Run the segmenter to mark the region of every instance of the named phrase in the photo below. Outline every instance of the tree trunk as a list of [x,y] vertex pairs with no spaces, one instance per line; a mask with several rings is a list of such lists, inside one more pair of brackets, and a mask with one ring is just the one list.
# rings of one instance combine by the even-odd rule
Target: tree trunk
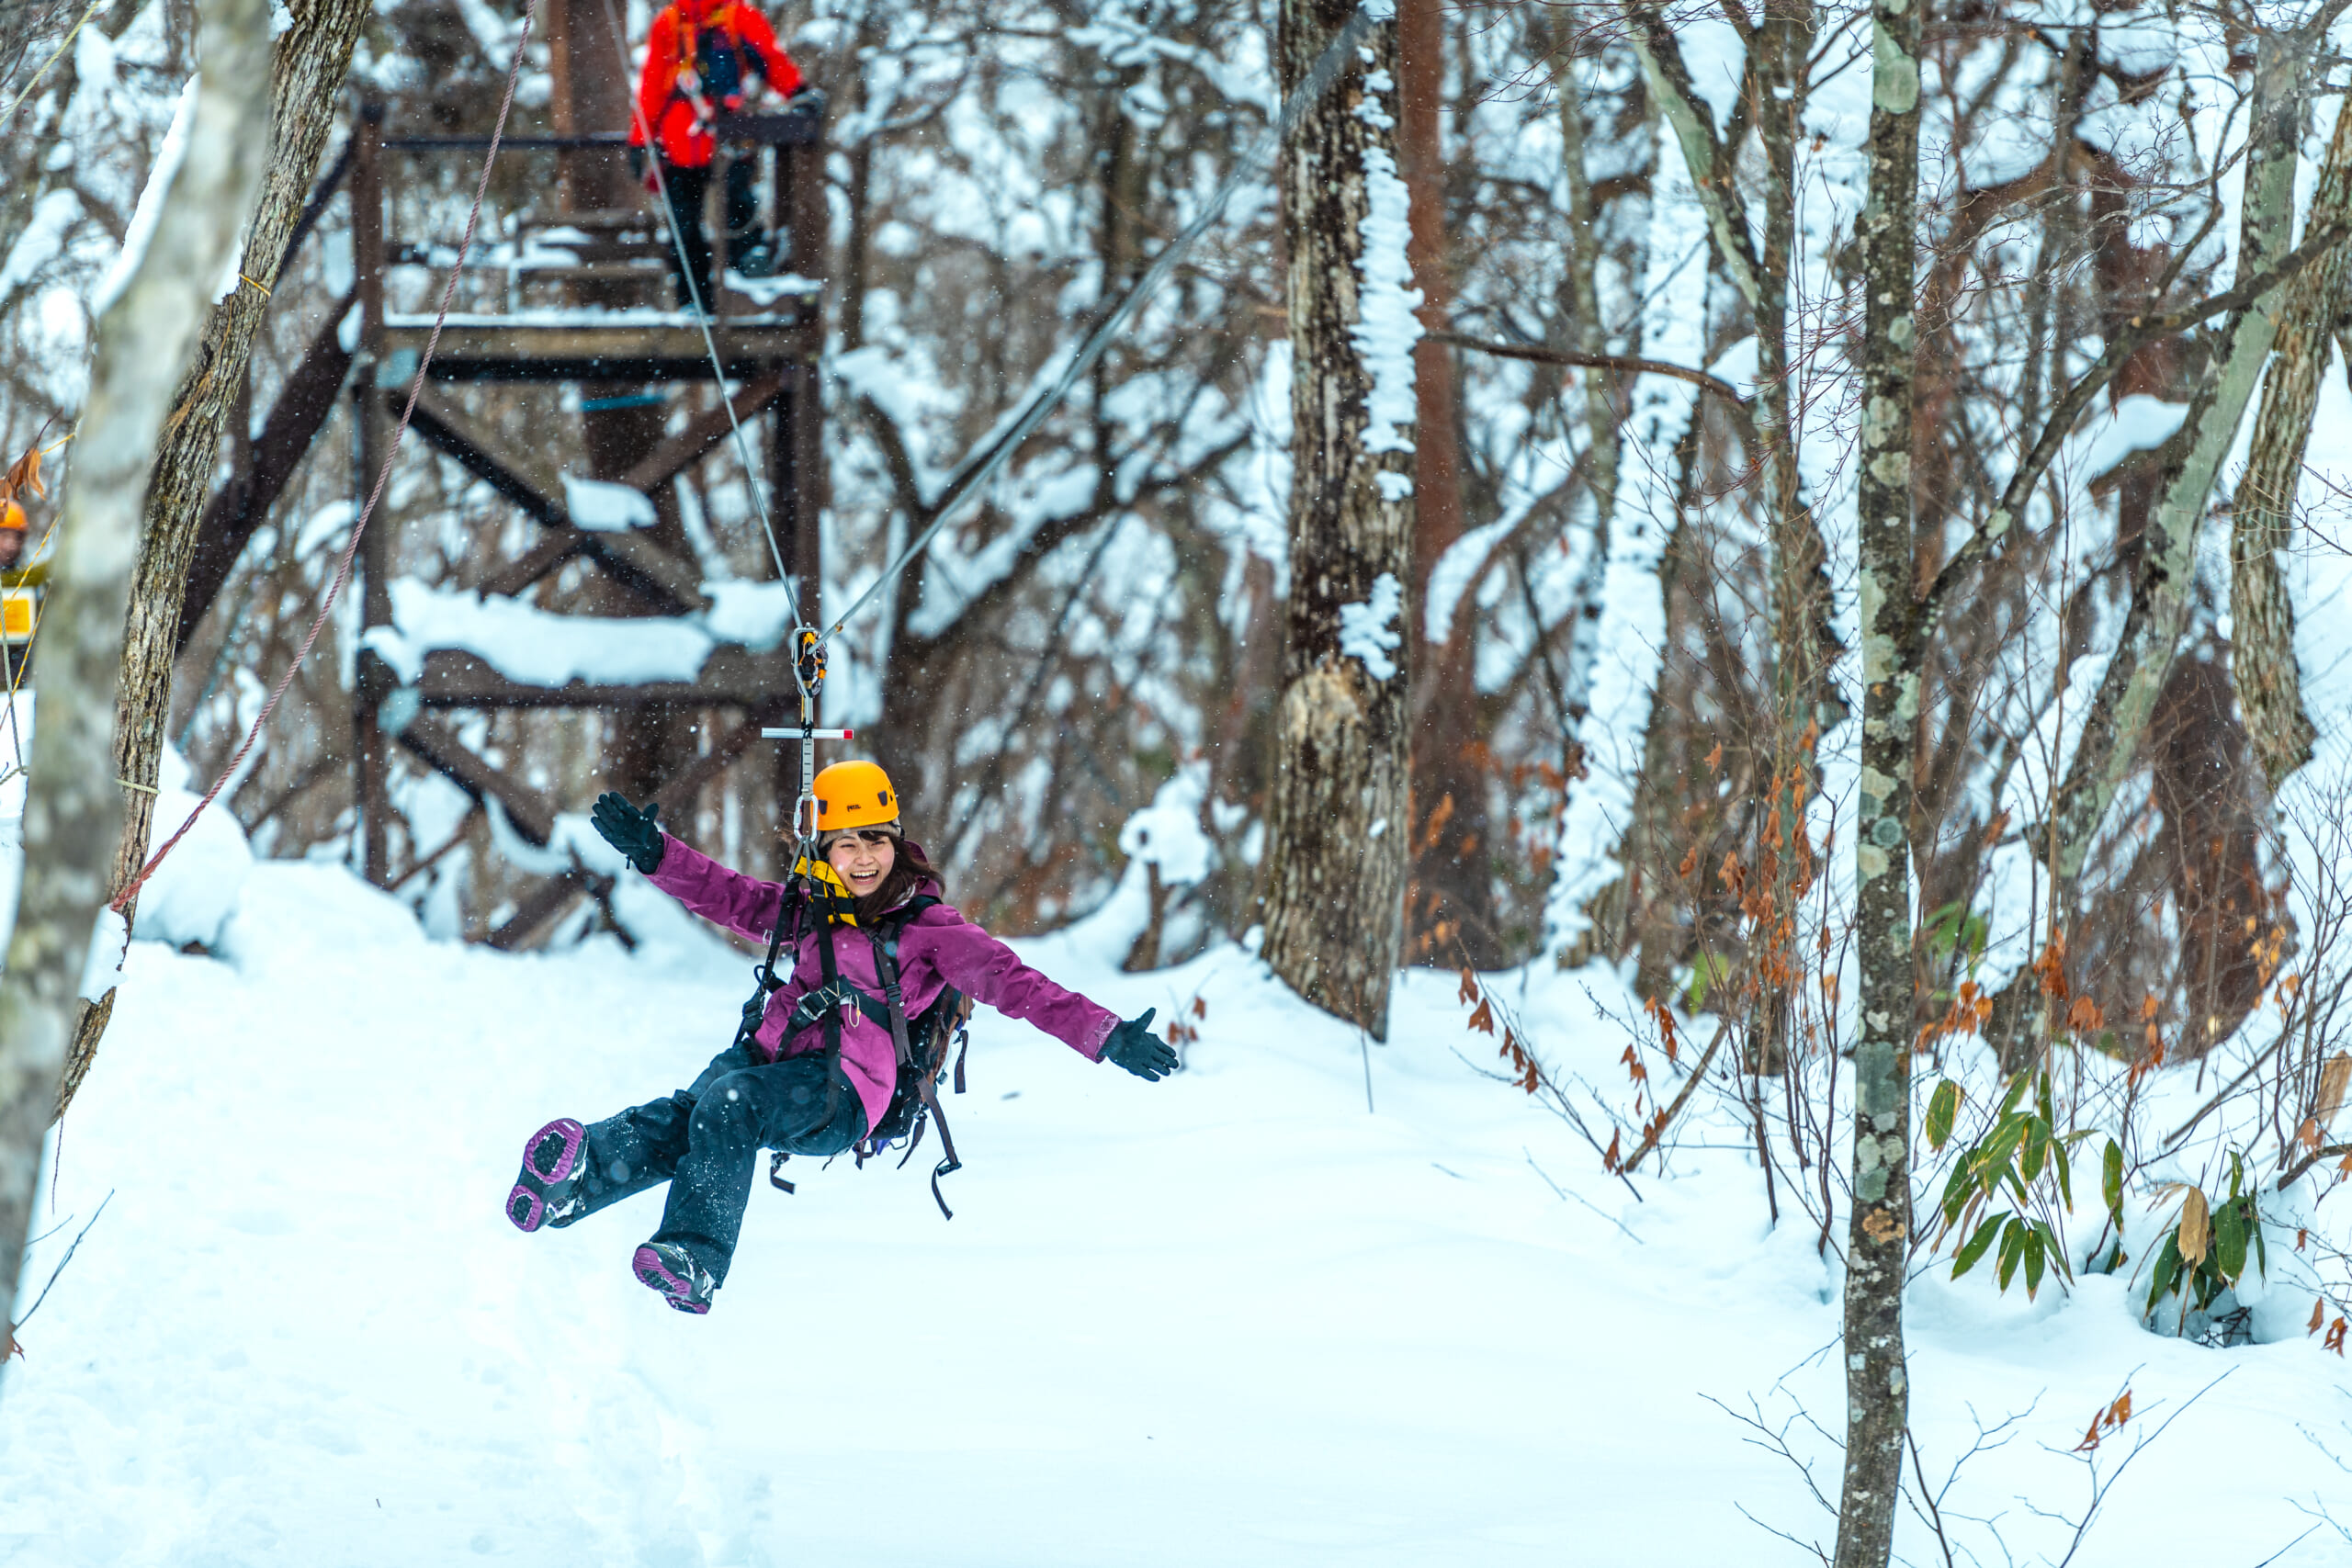
[[[2289,288],[2253,434],[2249,468],[2238,491],[2233,521],[2232,669],[2246,728],[2273,792],[2311,756],[2316,732],[2303,707],[2294,643],[2295,614],[2278,557],[2291,542],[2294,502],[2330,349],[2331,329],[2346,309],[2352,273],[2352,244],[2340,243],[2295,279]],[[2352,219],[2352,113],[2339,112],[2314,197],[2308,226]]]
[[[1400,942],[1409,824],[1408,774],[1408,675],[1397,648],[1415,519],[1410,479],[1412,297],[1402,288],[1407,197],[1394,163],[1396,27],[1378,24],[1333,85],[1303,116],[1281,162],[1283,220],[1288,248],[1286,305],[1295,370],[1289,594],[1265,896],[1263,955],[1277,975],[1312,1003],[1385,1039],[1389,996]],[[1346,0],[1282,0],[1276,55],[1284,93],[1294,92],[1355,7]]]
[[[1569,784],[1563,806],[1558,852],[1547,908],[1547,952],[1570,963],[1588,953],[1596,898],[1623,879],[1626,838],[1641,795],[1645,750],[1668,632],[1661,567],[1681,520],[1682,449],[1694,418],[1698,389],[1677,378],[1645,373],[1634,380],[1612,516],[1602,520],[1598,534],[1607,541],[1589,707],[1577,736],[1585,774]],[[1703,243],[1708,220],[1688,168],[1674,152],[1671,128],[1661,126],[1651,197],[1639,351],[1645,357],[1683,366],[1702,358],[1706,292],[1711,271]]]
[[[144,198],[163,208],[127,285],[100,318],[95,360],[60,519],[52,590],[45,605],[39,727],[25,815],[25,876],[0,994],[0,1302],[12,1302],[36,1194],[42,1144],[80,1005],[77,996],[110,887],[109,857],[119,843],[122,802],[110,740],[140,512],[174,374],[185,364],[261,171],[266,130],[269,9],[261,0],[221,0],[205,12],[200,86],[184,158],[175,176],[159,170]],[[167,649],[176,615],[156,617]],[[122,927],[109,920],[104,940],[119,942]]]
[[[2081,739],[2036,840],[2048,845],[2050,919],[2054,930],[2068,919],[2084,861],[2111,803],[2133,767],[2154,705],[2166,681],[2194,598],[2196,552],[2215,483],[2275,340],[2284,285],[2231,316],[2186,413],[2179,449],[2149,517],[2125,622],[2087,713]],[[2258,41],[2253,119],[2242,206],[2239,276],[2252,276],[2277,264],[2290,246],[2295,165],[2306,102],[2302,77],[2310,56],[2290,36],[2265,33]],[[2012,1072],[2035,1056],[2050,1032],[2039,1004],[2042,994],[2032,969],[2020,968],[1995,998],[1984,1036]]]
[[1865,310],[1861,359],[1863,408],[1858,453],[1860,585],[1864,671],[1860,784],[1856,828],[1857,916],[1860,980],[1857,1026],[1851,1197],[1843,1321],[1849,1411],[1835,1568],[1883,1568],[1890,1557],[1908,1411],[1902,1297],[1910,1220],[1909,1066],[1915,1003],[1908,820],[1922,653],[1906,630],[1911,598],[1915,246],[1920,99],[1918,6],[1911,0],[1877,0],[1868,195],[1860,226]]
[[[1416,615],[1407,632],[1416,647],[1411,771],[1414,829],[1412,877],[1408,902],[1408,956],[1417,962],[1494,969],[1507,961],[1495,923],[1487,782],[1479,761],[1474,662],[1477,616],[1455,615],[1444,643],[1421,647],[1426,617]],[[1424,296],[1419,317],[1430,335],[1449,332],[1452,294],[1445,226],[1445,166],[1442,149],[1443,17],[1437,0],[1401,0],[1398,8],[1398,162],[1408,193],[1412,278]],[[1464,522],[1452,348],[1427,334],[1415,348],[1417,406],[1413,601],[1424,604],[1436,564],[1463,533]]]
[[[118,777],[141,787],[128,793],[109,891],[129,884],[144,863],[153,836],[155,782],[169,725],[173,673],[183,596],[217,467],[223,423],[246,393],[253,352],[291,231],[307,202],[360,28],[369,13],[365,0],[307,0],[272,53],[270,91],[271,131],[263,184],[238,268],[245,280],[211,308],[190,368],[177,388],[155,453],[124,637],[115,725],[114,759]],[[110,1016],[115,993],[110,986],[102,999],[85,1006],[78,1021],[56,1110],[61,1115],[86,1074]],[[136,897],[125,912],[135,920]]]

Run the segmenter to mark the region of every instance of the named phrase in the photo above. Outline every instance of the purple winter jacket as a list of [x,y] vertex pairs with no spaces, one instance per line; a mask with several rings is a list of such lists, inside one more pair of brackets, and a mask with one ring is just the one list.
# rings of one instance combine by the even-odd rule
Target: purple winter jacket
[[[924,909],[904,927],[898,955],[903,1009],[910,1019],[919,1015],[949,986],[1014,1018],[1023,1019],[1098,1063],[1118,1017],[1024,964],[1007,946],[942,902]],[[773,935],[783,892],[781,886],[734,872],[665,833],[665,853],[649,880],[696,915],[763,945]],[[789,981],[770,996],[755,1042],[770,1060],[824,1050],[823,1025],[806,1027],[789,1043],[780,1037],[800,998],[823,982],[820,940],[831,934],[840,976],[873,996],[884,994],[871,942],[863,930],[835,926],[799,941]],[[888,1031],[853,1008],[842,1019],[842,1063],[873,1125],[878,1124],[893,1096],[897,1076],[895,1045]],[[937,897],[939,886],[926,878],[917,890]]]

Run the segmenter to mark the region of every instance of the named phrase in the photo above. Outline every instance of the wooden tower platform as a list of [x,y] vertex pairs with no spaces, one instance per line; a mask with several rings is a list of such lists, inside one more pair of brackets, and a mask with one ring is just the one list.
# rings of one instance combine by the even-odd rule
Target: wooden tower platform
[[[468,265],[506,275],[509,309],[451,315],[435,347],[409,432],[486,484],[532,524],[529,544],[485,574],[483,599],[518,596],[571,561],[589,562],[648,616],[689,616],[711,607],[700,564],[641,530],[582,527],[567,510],[566,472],[659,496],[682,470],[732,437],[727,409],[714,407],[674,434],[664,430],[657,389],[666,383],[712,384],[715,344],[737,422],[768,412],[761,465],[778,544],[809,615],[822,569],[817,522],[824,497],[819,382],[825,220],[820,136],[814,116],[786,113],[722,120],[719,138],[730,152],[771,166],[766,194],[784,254],[783,276],[714,288],[709,344],[693,314],[669,309],[671,242],[656,205],[535,214]],[[652,797],[673,816],[797,702],[786,650],[718,644],[691,680],[549,685],[517,677],[478,652],[435,648],[405,678],[364,642],[378,627],[397,631],[392,584],[396,521],[385,507],[364,536],[356,566],[363,635],[355,705],[354,763],[364,874],[387,887],[424,864],[421,845],[405,867],[392,863],[390,759],[396,747],[502,813],[523,838],[544,847],[553,832],[556,803],[464,745],[450,711],[547,708],[719,710],[728,719],[707,749],[664,777]],[[356,472],[372,484],[433,328],[434,317],[387,309],[386,274],[402,265],[447,268],[448,250],[386,231],[387,201],[404,171],[454,156],[478,164],[488,138],[399,135],[373,106],[360,114],[349,161],[358,337],[349,369],[360,423]],[[469,417],[460,390],[469,384],[575,383],[590,413],[549,423],[557,437],[534,452],[509,451]],[[578,866],[540,881],[485,940],[508,949],[526,942],[582,896],[604,898],[610,882]],[[506,138],[505,148],[612,157],[625,138],[610,134]],[[729,275],[724,228],[711,222],[714,279]],[[572,451],[573,430],[602,417],[596,452]],[[526,304],[533,292],[556,295],[556,304]]]

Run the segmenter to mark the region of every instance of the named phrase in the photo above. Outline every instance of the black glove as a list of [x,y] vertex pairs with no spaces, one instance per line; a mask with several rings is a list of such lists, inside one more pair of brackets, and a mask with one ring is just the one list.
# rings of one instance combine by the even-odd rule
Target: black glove
[[1175,1072],[1179,1062],[1175,1050],[1149,1031],[1148,1026],[1157,1010],[1149,1008],[1138,1018],[1119,1023],[1106,1040],[1102,1057],[1152,1082]]
[[625,855],[640,873],[650,874],[658,868],[663,857],[665,841],[657,821],[660,807],[656,803],[639,810],[617,792],[605,792],[599,796],[591,811],[593,827],[605,841]]
[[820,117],[828,106],[828,95],[820,88],[804,85],[791,96],[787,103],[787,112]]

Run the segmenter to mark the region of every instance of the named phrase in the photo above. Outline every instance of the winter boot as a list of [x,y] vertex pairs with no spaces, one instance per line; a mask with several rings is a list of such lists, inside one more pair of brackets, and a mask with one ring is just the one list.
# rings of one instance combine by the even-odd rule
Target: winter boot
[[565,1117],[550,1122],[533,1134],[526,1145],[521,1170],[506,1202],[506,1214],[517,1228],[528,1234],[546,1224],[563,1225],[584,1211],[585,1130],[580,1122]]
[[633,1257],[633,1270],[641,1283],[664,1294],[670,1305],[676,1310],[699,1314],[707,1314],[718,1284],[711,1273],[695,1261],[684,1247],[673,1243],[655,1241],[639,1247]]

